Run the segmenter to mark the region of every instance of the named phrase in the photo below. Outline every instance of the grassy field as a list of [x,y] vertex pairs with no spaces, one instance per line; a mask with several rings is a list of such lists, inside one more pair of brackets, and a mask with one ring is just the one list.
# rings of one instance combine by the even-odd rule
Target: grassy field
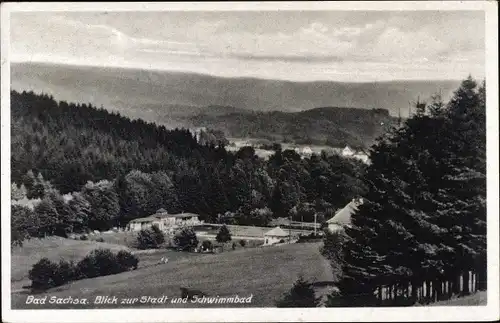
[[428,305],[430,306],[472,306],[487,305],[487,293],[486,291],[482,291],[476,293],[472,295],[462,297],[454,298],[445,301],[441,301],[434,303]]
[[12,250],[11,265],[11,281],[23,281],[28,279],[28,273],[32,266],[42,258],[46,257],[53,261],[58,261],[62,258],[69,261],[77,261],[81,259],[91,251],[97,248],[108,248],[115,252],[121,250],[128,250],[128,248],[121,245],[91,241],[86,241],[74,240],[56,237],[50,237],[42,239],[32,239],[25,241],[22,247],[16,247]]
[[[174,250],[168,250],[164,249],[143,251],[141,250],[135,250],[119,244],[105,243],[97,242],[91,239],[85,241],[61,238],[57,237],[50,237],[42,239],[32,239],[25,242],[22,247],[17,247],[13,250],[12,257],[12,262],[11,281],[13,290],[19,290],[24,286],[31,285],[28,276],[29,271],[36,262],[45,257],[56,262],[62,259],[76,262],[80,260],[93,250],[99,248],[105,248],[116,252],[120,250],[129,250],[139,258],[139,268],[147,267],[157,265],[162,257],[166,257],[171,261],[176,261],[180,259],[198,256],[200,255],[195,253],[178,252]],[[231,250],[229,245],[227,250]]]
[[[230,232],[232,236],[239,236],[256,237],[263,238],[264,233],[272,229],[271,227],[244,226],[236,225],[226,225]],[[222,225],[220,224],[204,224],[206,225],[201,225],[194,227],[195,231],[199,233],[213,234],[217,234],[219,230]]]
[[98,239],[102,238],[105,243],[109,243],[118,245],[122,245],[131,248],[133,248],[135,244],[137,236],[137,232],[131,231],[122,231],[120,232],[113,232],[105,233],[91,234],[87,235],[89,240],[95,241]]
[[329,265],[319,253],[319,243],[306,243],[269,247],[263,247],[244,249],[214,255],[210,254],[181,258],[170,261],[166,264],[151,266],[133,271],[110,276],[83,280],[55,288],[36,296],[87,298],[91,305],[64,305],[50,304],[40,305],[26,304],[27,292],[12,293],[12,308],[88,308],[102,307],[106,308],[125,307],[195,307],[195,304],[143,304],[93,305],[96,296],[115,296],[119,298],[131,298],[145,296],[160,297],[165,294],[168,298],[180,297],[180,286],[200,290],[210,296],[248,296],[253,293],[252,303],[248,305],[235,304],[197,305],[218,307],[225,306],[274,306],[275,302],[282,294],[290,289],[300,273],[311,282],[322,285],[326,282],[331,282],[334,278]]

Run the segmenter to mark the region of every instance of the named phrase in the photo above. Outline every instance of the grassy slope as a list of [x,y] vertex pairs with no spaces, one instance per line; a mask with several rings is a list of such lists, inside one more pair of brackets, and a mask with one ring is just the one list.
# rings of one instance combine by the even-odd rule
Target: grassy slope
[[[251,306],[274,306],[274,302],[285,292],[289,290],[300,273],[311,282],[333,281],[331,269],[319,252],[320,243],[305,243],[288,245],[277,247],[268,247],[245,249],[214,255],[204,255],[171,261],[168,264],[153,266],[111,276],[79,281],[50,290],[41,296],[45,295],[63,297],[87,297],[92,303],[96,295],[104,295],[122,297],[159,296],[180,297],[179,287],[185,287],[200,290],[211,296],[229,296],[233,295],[246,296],[253,294],[253,301]],[[27,294],[15,293],[12,297],[12,308],[30,308],[25,303]],[[62,305],[53,305],[47,304],[44,308],[61,308]],[[40,305],[31,305],[31,308],[40,308]],[[168,304],[159,306],[184,306]],[[83,308],[76,304],[73,308]],[[67,305],[63,308],[71,308],[71,305]],[[185,306],[195,306],[189,303]],[[224,306],[220,304],[215,307]],[[126,307],[131,305],[120,305]]]
[[88,239],[94,241],[101,238],[107,243],[126,246],[126,247],[133,248],[135,244],[138,232],[130,231],[124,231],[120,232],[103,233],[88,235]]
[[91,251],[97,248],[110,248],[113,252],[129,248],[119,245],[107,243],[101,243],[93,241],[86,241],[74,240],[56,237],[51,237],[43,239],[31,239],[25,242],[22,247],[13,248],[11,262],[12,266],[11,277],[11,281],[22,281],[28,279],[28,273],[32,266],[42,258],[46,257],[54,261],[58,261],[62,258],[69,261],[72,260],[77,261],[81,259]]
[[487,305],[487,293],[486,291],[482,291],[476,293],[472,295],[456,298],[444,301],[441,301],[434,303],[428,305],[432,306],[470,306]]

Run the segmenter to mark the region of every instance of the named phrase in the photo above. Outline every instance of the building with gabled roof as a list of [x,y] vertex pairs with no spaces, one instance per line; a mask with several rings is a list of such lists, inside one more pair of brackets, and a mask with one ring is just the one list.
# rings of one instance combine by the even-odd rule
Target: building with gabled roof
[[355,152],[347,145],[342,151],[342,156],[353,156]]
[[270,245],[282,242],[287,242],[290,238],[290,233],[282,229],[282,228],[278,226],[274,228],[265,233],[264,234],[264,245]]
[[181,227],[198,225],[203,223],[199,218],[197,214],[191,213],[169,214],[165,209],[160,209],[154,214],[147,217],[139,218],[134,219],[129,222],[127,226],[127,230],[132,231],[140,231],[140,230],[152,227],[153,225],[157,225],[161,231],[169,231]]
[[363,199],[354,199],[345,206],[345,207],[340,210],[330,219],[326,221],[329,231],[334,232],[341,230],[346,226],[351,225],[351,218],[354,213],[358,211],[358,207],[363,203]]

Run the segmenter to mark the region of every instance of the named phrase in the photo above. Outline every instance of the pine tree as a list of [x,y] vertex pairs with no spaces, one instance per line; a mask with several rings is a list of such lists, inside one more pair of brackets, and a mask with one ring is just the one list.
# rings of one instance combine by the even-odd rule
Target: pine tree
[[112,227],[117,221],[120,209],[119,204],[118,196],[115,190],[113,183],[105,180],[96,183],[88,182],[82,191],[85,199],[89,201],[91,208],[90,218],[88,219],[89,228],[95,230],[106,230]]
[[91,206],[89,201],[85,199],[82,193],[78,192],[73,194],[73,198],[70,200],[69,205],[73,214],[73,223],[71,224],[74,232],[80,232],[85,231],[89,228],[88,223],[91,216]]
[[70,206],[58,192],[52,190],[46,197],[51,200],[57,213],[57,218],[55,219],[55,223],[54,234],[59,236],[66,237],[68,233],[73,231],[74,215]]
[[18,205],[11,205],[11,245],[17,245],[22,246],[24,240],[29,239],[31,235],[37,232],[39,228],[39,223],[34,221],[35,219],[33,212],[30,208],[24,206]]
[[220,243],[224,243],[232,240],[231,235],[229,230],[226,225],[223,225],[219,230],[219,231],[216,236],[216,241]]
[[26,186],[27,192],[27,196],[29,199],[34,198],[34,192],[32,191],[35,184],[36,178],[32,170],[31,169],[23,176],[22,181],[25,186]]
[[314,290],[308,282],[300,275],[289,292],[280,300],[276,302],[277,307],[294,307],[298,308],[317,307],[319,304],[319,300],[316,298]]
[[34,212],[37,218],[39,225],[37,232],[37,237],[52,236],[56,232],[57,220],[59,216],[55,207],[52,200],[48,198],[44,198],[37,206],[35,206]]
[[[393,286],[393,293],[406,291],[408,285],[418,286],[424,281],[434,280],[439,286],[441,280],[450,280],[470,270],[479,270],[485,266],[485,225],[486,221],[485,202],[485,123],[483,89],[476,90],[476,83],[470,78],[463,82],[445,108],[438,99],[433,100],[429,109],[419,106],[418,112],[400,128],[394,130],[372,147],[371,162],[364,177],[368,190],[364,197],[366,201],[352,218],[352,226],[346,229],[347,238],[343,258],[343,276],[338,285],[345,305],[377,305],[382,301],[375,296],[381,286]],[[416,298],[414,287],[412,298]]]

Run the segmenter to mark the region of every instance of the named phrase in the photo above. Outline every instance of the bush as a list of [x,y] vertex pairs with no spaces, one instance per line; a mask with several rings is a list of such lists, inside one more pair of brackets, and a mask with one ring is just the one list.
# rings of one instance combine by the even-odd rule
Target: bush
[[110,249],[98,249],[94,250],[78,263],[77,268],[80,278],[90,278],[107,275],[119,273],[121,269],[118,263],[116,255],[112,253]]
[[101,237],[100,237],[95,240],[98,242],[104,242],[104,239]]
[[43,258],[33,266],[29,273],[29,278],[32,280],[32,289],[44,290],[53,287],[62,285],[70,281],[74,280],[108,275],[126,271],[132,268],[135,269],[138,267],[138,258],[127,251],[123,250],[115,254],[108,249],[96,249],[91,252],[76,265],[72,262],[61,260],[59,264],[52,262],[47,258]]
[[117,261],[120,267],[121,271],[127,271],[131,269],[137,269],[139,261],[137,257],[128,251],[122,250],[117,253],[116,258]]
[[241,247],[245,247],[246,245],[246,241],[244,240],[240,240],[239,243]]
[[219,230],[219,231],[216,237],[216,241],[220,243],[224,243],[230,241],[231,241],[231,235],[229,229],[226,227],[228,226],[223,225]]
[[165,242],[165,236],[163,232],[155,225],[150,228],[144,229],[139,232],[137,238],[138,249],[155,249]]
[[29,277],[32,282],[31,288],[38,289],[44,290],[55,286],[54,277],[56,276],[58,269],[58,265],[47,258],[42,258],[35,264],[34,264],[32,268],[29,272]]
[[323,245],[320,250],[321,254],[329,261],[334,273],[335,272],[338,273],[342,272],[342,264],[344,260],[344,250],[347,237],[344,231],[331,232],[327,229],[325,229],[323,239]]
[[204,250],[210,250],[210,252],[213,248],[213,245],[211,241],[205,240],[205,242],[204,240],[201,246],[203,251]]
[[314,290],[306,280],[305,281],[301,275],[294,284],[294,285],[288,293],[284,295],[284,297],[276,303],[277,307],[317,307],[319,304],[319,299],[316,298]]
[[198,240],[196,234],[193,229],[189,228],[185,228],[180,231],[174,236],[174,242],[176,246],[179,250],[186,251],[191,251],[197,247],[198,245]]
[[85,234],[80,236],[80,240],[84,241],[82,240],[88,240],[88,236]]
[[53,277],[54,282],[55,286],[59,286],[64,284],[70,281],[77,279],[76,274],[76,268],[73,262],[69,262],[62,259],[59,263]]

